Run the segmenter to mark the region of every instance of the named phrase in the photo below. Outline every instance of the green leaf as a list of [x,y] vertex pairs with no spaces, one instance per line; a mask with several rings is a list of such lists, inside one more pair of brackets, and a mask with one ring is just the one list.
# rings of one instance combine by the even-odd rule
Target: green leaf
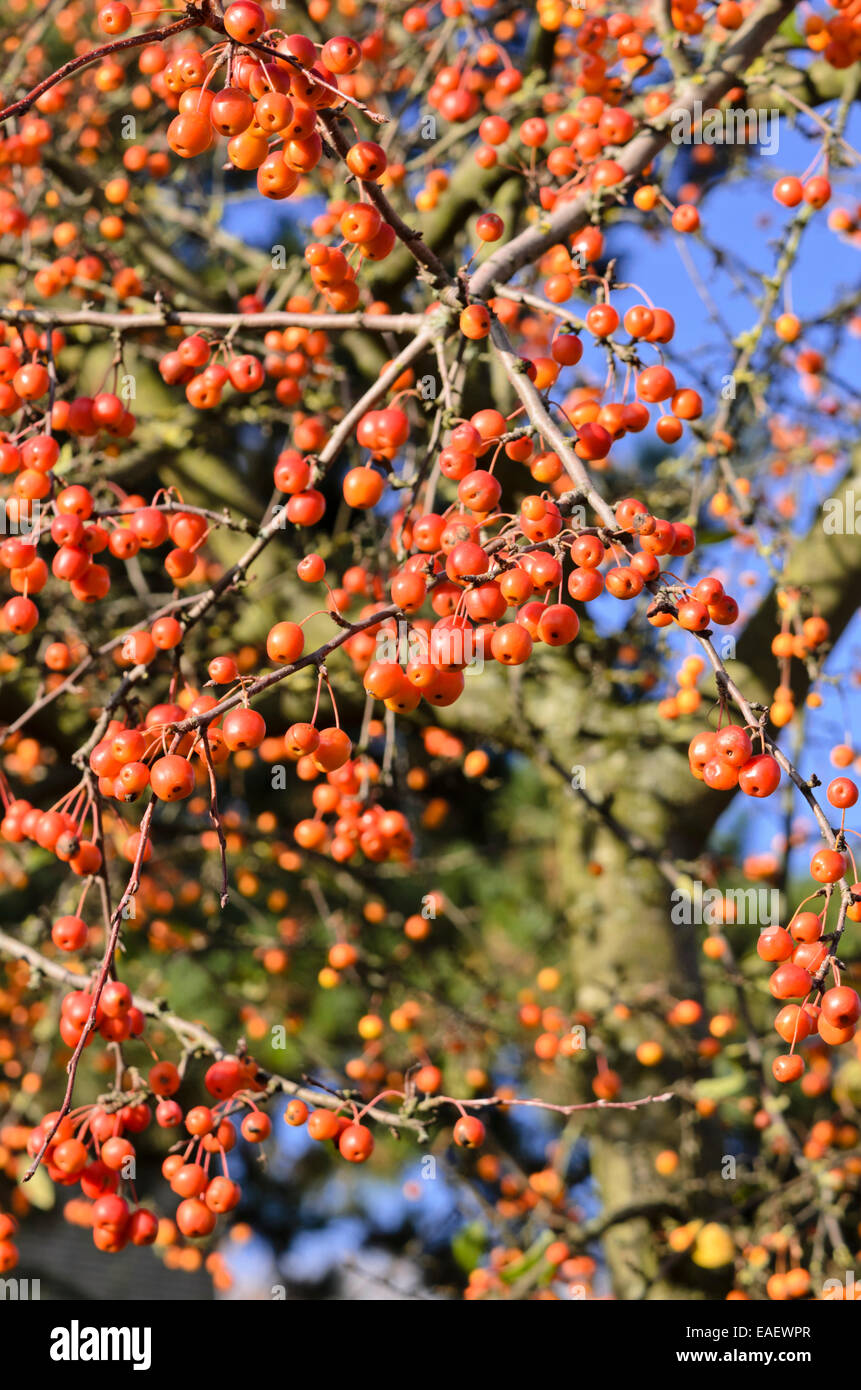
[[778,32],[780,36],[796,46],[801,47],[805,47],[805,41],[799,29],[796,18],[794,14],[790,14],[779,27]]
[[41,1164],[27,1184],[24,1190],[31,1205],[42,1211],[49,1211],[53,1209],[56,1203],[56,1194],[54,1185],[45,1168]]
[[486,1245],[486,1230],[480,1222],[472,1222],[454,1235],[451,1245],[452,1253],[458,1265],[467,1273],[476,1268]]
[[693,1089],[697,1096],[717,1101],[729,1098],[738,1094],[745,1089],[747,1082],[746,1074],[740,1069],[735,1069],[722,1076],[711,1078],[704,1078],[696,1082]]
[[511,1284],[536,1267],[543,1260],[546,1249],[552,1241],[552,1232],[544,1232],[524,1254],[520,1260],[506,1266],[500,1273],[501,1280],[505,1283]]

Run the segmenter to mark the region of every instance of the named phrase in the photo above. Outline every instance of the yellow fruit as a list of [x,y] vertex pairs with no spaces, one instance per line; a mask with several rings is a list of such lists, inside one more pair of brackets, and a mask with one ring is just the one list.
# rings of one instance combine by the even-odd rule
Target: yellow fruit
[[695,1264],[704,1269],[715,1269],[727,1265],[733,1260],[735,1253],[735,1245],[728,1229],[718,1223],[711,1222],[703,1226],[696,1238],[691,1258]]

